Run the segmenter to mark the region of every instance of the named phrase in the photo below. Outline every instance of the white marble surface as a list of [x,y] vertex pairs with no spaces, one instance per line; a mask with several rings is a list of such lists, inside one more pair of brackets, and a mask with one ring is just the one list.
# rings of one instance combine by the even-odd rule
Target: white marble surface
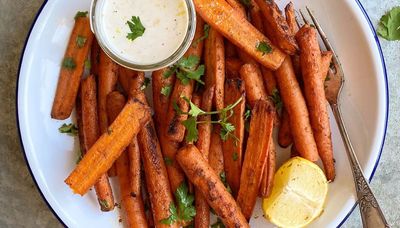
[[[63,227],[44,202],[35,186],[27,168],[21,150],[16,126],[15,109],[15,89],[19,60],[27,33],[36,13],[44,0],[0,0],[0,105],[1,109],[0,116],[0,209],[0,227]],[[389,42],[381,40],[382,46],[386,61],[389,79],[390,103],[389,125],[385,145],[381,160],[371,185],[392,227],[400,227],[400,166],[398,162],[400,158],[400,130],[400,103],[398,99],[400,95],[400,42]],[[400,6],[400,0],[361,0],[375,26],[382,15],[393,6]],[[358,207],[342,227],[361,227]]]

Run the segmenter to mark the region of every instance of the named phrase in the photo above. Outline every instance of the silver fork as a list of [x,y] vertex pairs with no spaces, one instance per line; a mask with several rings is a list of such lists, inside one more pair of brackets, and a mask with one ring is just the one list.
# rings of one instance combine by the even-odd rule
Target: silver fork
[[[333,55],[331,67],[329,74],[330,80],[326,81],[326,86],[325,90],[326,96],[332,110],[340,131],[350,163],[355,185],[363,226],[369,228],[374,228],[389,227],[389,226],[379,205],[363,173],[352,145],[343,120],[340,105],[340,95],[345,81],[342,66],[335,52],[326,35],[315,17],[308,7],[306,7],[307,11],[325,46],[328,51],[332,51]],[[305,24],[310,24],[302,12],[300,11],[301,16]],[[302,23],[296,18],[299,25]]]

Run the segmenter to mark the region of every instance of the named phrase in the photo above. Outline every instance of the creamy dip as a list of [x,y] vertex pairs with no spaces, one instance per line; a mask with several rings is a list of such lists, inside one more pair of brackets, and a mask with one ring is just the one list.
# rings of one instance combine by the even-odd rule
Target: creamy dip
[[[147,65],[161,62],[171,56],[180,47],[184,40],[188,29],[189,18],[187,6],[185,0],[99,0],[96,6],[96,18],[100,34],[103,38],[104,44],[118,57],[127,62],[142,65]],[[127,23],[134,16],[139,18],[145,29],[143,35],[133,40],[128,39],[127,36],[131,31]]]

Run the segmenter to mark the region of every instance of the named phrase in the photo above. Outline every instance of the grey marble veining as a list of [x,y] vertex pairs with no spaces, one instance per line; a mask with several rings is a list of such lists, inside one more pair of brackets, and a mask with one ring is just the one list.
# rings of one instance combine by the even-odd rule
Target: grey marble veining
[[[27,168],[21,150],[16,126],[15,103],[15,90],[19,60],[27,33],[34,18],[43,0],[0,0],[0,130],[0,227],[63,227],[45,204],[36,188]],[[400,95],[400,42],[389,42],[381,40],[382,46],[386,61],[389,79],[390,103],[389,125],[384,149],[381,160],[371,185],[392,227],[400,227],[400,186],[400,167],[399,163],[400,157],[400,103],[398,99]],[[375,26],[381,15],[393,6],[400,5],[400,0],[361,0]],[[348,227],[361,227],[358,207],[343,226]]]

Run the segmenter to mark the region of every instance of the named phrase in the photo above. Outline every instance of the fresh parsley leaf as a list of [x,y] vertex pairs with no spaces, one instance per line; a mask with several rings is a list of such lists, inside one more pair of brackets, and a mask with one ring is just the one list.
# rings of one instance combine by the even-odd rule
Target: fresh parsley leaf
[[84,63],[84,67],[88,70],[92,69],[91,68],[91,64],[90,60],[86,59]]
[[65,124],[65,123],[59,128],[59,132],[62,133],[64,133],[69,135],[72,136],[76,136],[78,133],[78,129],[74,124],[70,123],[71,124]]
[[378,25],[377,31],[378,35],[387,40],[393,41],[394,40],[400,40],[400,7],[394,7],[384,15],[382,16]]
[[131,20],[129,21],[127,21],[127,23],[131,32],[129,34],[128,32],[127,38],[132,41],[133,41],[137,38],[143,35],[145,31],[145,28],[142,23],[139,17],[137,16],[132,16]]
[[88,11],[78,11],[75,16],[74,18],[75,20],[82,17],[87,17],[88,13]]
[[232,124],[228,122],[221,122],[221,124],[220,124],[222,128],[221,127],[220,135],[222,140],[225,141],[227,140],[230,135],[234,135],[231,133],[235,130],[235,126]]
[[190,109],[188,113],[190,116],[195,117],[199,117],[197,116],[202,115],[206,114],[206,112],[202,110],[191,101],[188,98],[184,97],[183,98],[184,100],[189,103],[190,107]]
[[205,67],[206,66],[202,65],[199,66],[200,61],[199,57],[198,57],[194,55],[190,55],[192,56],[182,58],[168,71],[164,72],[164,77],[168,78],[169,77],[174,73],[175,73],[177,78],[182,82],[182,84],[186,85],[191,81],[189,80],[194,80],[202,84],[204,84],[205,83],[201,80],[201,76],[203,76],[205,71]]
[[256,47],[257,49],[257,51],[259,51],[263,53],[263,55],[268,54],[272,52],[272,50],[271,46],[267,43],[263,41],[262,41],[258,43]]
[[276,108],[278,111],[282,109],[283,104],[281,99],[279,91],[275,88],[273,91],[271,96],[270,97],[273,102],[274,103]]
[[99,199],[99,203],[102,209],[108,209],[110,206],[107,201],[103,199]]
[[150,79],[149,78],[145,78],[143,84],[140,88],[141,91],[142,89],[142,91],[146,89],[149,85],[150,83]]
[[185,137],[186,142],[190,143],[195,142],[198,140],[198,136],[197,121],[196,117],[191,117],[186,120],[182,122],[182,125],[184,125],[187,131],[186,138]]
[[167,86],[162,87],[161,92],[161,94],[167,97],[169,97],[170,94],[172,90],[172,86],[171,85],[167,85]]
[[225,225],[223,224],[221,219],[219,217],[215,223],[211,225],[211,228],[225,228]]
[[79,35],[78,35],[75,41],[75,42],[78,47],[79,48],[83,48],[87,40],[87,38],[83,36]]
[[75,60],[71,57],[66,57],[63,59],[62,66],[62,67],[67,69],[72,70],[76,68],[76,64]]
[[237,161],[238,159],[238,153],[235,151],[232,155],[232,157],[233,161]]
[[208,38],[210,29],[211,28],[210,25],[206,24],[204,24],[203,31],[204,31],[204,35],[196,40],[192,43],[192,46],[195,47],[202,41]]
[[169,158],[171,157],[165,156],[164,159],[164,161],[167,166],[171,166],[173,163],[173,159]]
[[161,220],[160,223],[168,225],[170,225],[177,221],[178,219],[178,214],[177,209],[174,203],[172,202],[169,207],[170,216],[167,218]]

